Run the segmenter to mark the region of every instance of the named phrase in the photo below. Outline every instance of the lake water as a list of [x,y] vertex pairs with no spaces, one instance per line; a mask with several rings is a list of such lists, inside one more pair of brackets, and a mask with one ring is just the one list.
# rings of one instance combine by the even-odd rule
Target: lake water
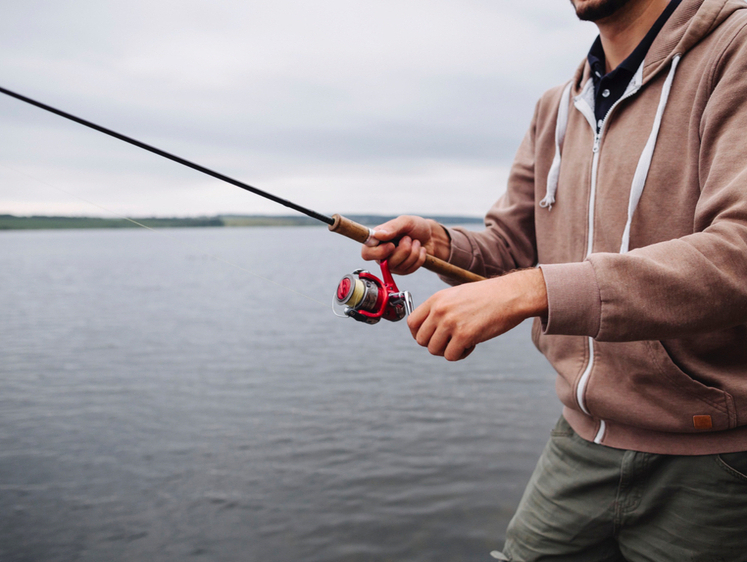
[[[371,326],[333,316],[330,303],[340,277],[363,265],[357,244],[318,227],[293,228],[37,231],[0,232],[0,560],[7,561],[340,561],[488,561],[490,550],[501,548],[506,526],[559,412],[551,368],[530,342],[528,323],[478,348],[467,360],[453,364],[431,356],[412,340],[404,322]],[[426,271],[396,281],[420,302],[445,285]]]

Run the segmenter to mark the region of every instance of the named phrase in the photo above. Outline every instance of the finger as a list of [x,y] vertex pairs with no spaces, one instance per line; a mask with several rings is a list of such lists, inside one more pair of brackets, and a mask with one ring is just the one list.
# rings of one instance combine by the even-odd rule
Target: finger
[[385,243],[374,247],[362,245],[361,255],[364,260],[371,261],[376,260],[380,261],[389,258],[396,249],[396,246],[392,243]]
[[428,348],[431,352],[431,344],[435,334],[438,332],[439,326],[437,320],[436,322],[431,311],[427,316],[420,324],[417,330],[413,335],[417,343],[422,346]]
[[412,337],[417,340],[418,331],[428,316],[429,312],[429,302],[427,301],[419,306],[408,316],[407,321],[408,328],[410,329]]
[[409,274],[418,269],[421,259],[421,253],[422,246],[419,240],[413,240],[411,244],[410,252],[402,263],[398,267],[399,272],[402,274]]
[[465,346],[464,341],[458,338],[451,338],[444,351],[443,356],[447,361],[458,361],[467,357],[474,349],[476,345]]
[[401,274],[404,273],[402,265],[407,263],[410,261],[414,242],[409,236],[406,236],[399,240],[396,248],[391,254],[388,259],[391,270],[395,273]]
[[413,227],[411,217],[405,216],[401,216],[384,223],[374,228],[374,237],[381,241],[389,241],[409,232]]
[[452,338],[450,333],[442,327],[437,327],[432,334],[427,346],[429,352],[435,356],[445,356],[445,354],[450,345]]

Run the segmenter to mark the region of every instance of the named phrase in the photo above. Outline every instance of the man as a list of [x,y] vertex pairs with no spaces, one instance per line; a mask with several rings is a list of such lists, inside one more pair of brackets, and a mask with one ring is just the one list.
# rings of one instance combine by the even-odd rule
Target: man
[[394,272],[406,275],[419,267],[428,253],[490,278],[482,282],[456,286],[434,294],[407,319],[414,338],[432,353],[453,361],[466,357],[477,344],[501,334],[533,316],[533,342],[558,372],[557,393],[565,408],[509,527],[501,561],[747,561],[747,62],[747,3],[729,0],[571,0],[579,18],[596,22],[600,36],[570,82],[547,92],[537,104],[531,126],[516,155],[505,195],[488,211],[484,232],[448,229],[420,217],[400,217],[375,229],[380,246],[362,250],[364,259],[388,259]]

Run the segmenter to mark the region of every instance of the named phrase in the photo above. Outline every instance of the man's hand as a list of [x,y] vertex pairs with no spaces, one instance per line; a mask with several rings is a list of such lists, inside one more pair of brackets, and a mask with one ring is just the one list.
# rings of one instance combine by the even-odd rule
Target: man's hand
[[412,273],[424,264],[427,254],[444,260],[448,259],[450,251],[450,239],[444,228],[434,221],[415,216],[401,216],[374,228],[374,237],[382,243],[375,247],[362,246],[362,257],[366,260],[380,260],[387,259],[390,269],[394,273],[403,275]]
[[546,315],[548,306],[546,289],[541,268],[519,271],[484,281],[465,284],[440,291],[432,296],[409,316],[408,323],[413,336],[420,345],[428,348],[431,354],[441,356],[450,361],[460,360],[468,356],[476,345],[506,332],[529,317]]

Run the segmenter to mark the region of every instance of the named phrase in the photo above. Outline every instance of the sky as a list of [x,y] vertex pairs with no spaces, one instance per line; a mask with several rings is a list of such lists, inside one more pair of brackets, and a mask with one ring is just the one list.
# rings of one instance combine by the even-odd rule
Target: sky
[[[578,21],[568,0],[379,0],[372,2],[333,0],[210,0],[68,0],[0,0],[0,85],[185,158],[324,214],[401,214],[481,216],[504,191],[510,164],[529,124],[536,101],[544,91],[569,79],[597,35],[595,25]],[[286,208],[0,94],[0,215],[195,216],[222,214],[294,214]]]

